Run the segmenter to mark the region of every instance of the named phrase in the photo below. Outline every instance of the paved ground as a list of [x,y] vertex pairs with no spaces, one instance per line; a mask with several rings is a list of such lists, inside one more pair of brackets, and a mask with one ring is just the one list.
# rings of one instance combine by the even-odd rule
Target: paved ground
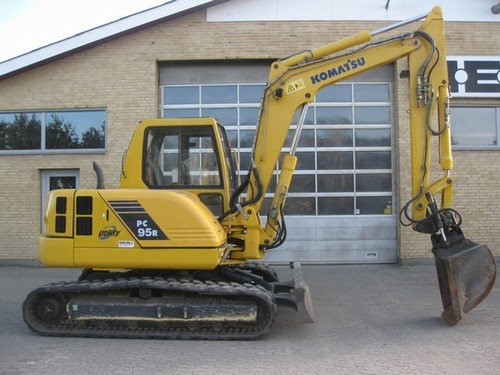
[[[441,306],[434,266],[360,265],[344,266],[304,266],[304,275],[312,291],[318,323],[311,325],[298,325],[294,311],[283,308],[279,310],[277,322],[269,335],[262,339],[250,342],[210,342],[63,338],[41,337],[31,333],[22,320],[21,305],[28,291],[48,282],[74,279],[79,271],[23,267],[0,267],[0,375],[27,374],[242,374],[500,374],[500,294],[498,285],[487,300],[470,313],[456,327],[450,327],[440,320]],[[277,268],[283,279],[290,270],[282,266]]]

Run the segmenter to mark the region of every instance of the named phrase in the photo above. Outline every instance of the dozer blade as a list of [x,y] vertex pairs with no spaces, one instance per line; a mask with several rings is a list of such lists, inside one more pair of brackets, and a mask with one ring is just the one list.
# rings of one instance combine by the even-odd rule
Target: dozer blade
[[315,323],[315,315],[312,301],[308,285],[303,279],[302,270],[300,262],[294,262],[290,264],[294,271],[294,279],[284,282],[275,282],[271,283],[274,289],[273,296],[277,304],[295,309],[297,311],[300,323]]
[[469,240],[465,239],[461,242],[446,248],[435,248],[433,249],[442,302],[444,310],[441,316],[447,323],[453,326],[463,317],[463,314],[468,312],[484,300],[492,289],[496,278],[496,269],[495,260],[491,252],[487,246],[483,245],[479,245]]
[[292,292],[292,295],[297,305],[297,310],[300,323],[315,323],[315,315],[308,285],[303,279],[301,266],[299,262],[293,262],[294,274],[294,288]]

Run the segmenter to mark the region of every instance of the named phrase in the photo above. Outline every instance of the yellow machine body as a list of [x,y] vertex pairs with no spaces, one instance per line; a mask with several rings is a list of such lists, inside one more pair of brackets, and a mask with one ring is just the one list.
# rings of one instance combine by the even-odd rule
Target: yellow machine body
[[49,198],[48,208],[45,218],[45,235],[40,238],[40,258],[43,264],[62,267],[96,268],[117,269],[126,268],[165,269],[213,269],[219,264],[227,248],[227,240],[225,232],[212,213],[194,194],[184,191],[138,190],[127,189],[107,190],[78,190],[65,190],[63,197],[55,191]]

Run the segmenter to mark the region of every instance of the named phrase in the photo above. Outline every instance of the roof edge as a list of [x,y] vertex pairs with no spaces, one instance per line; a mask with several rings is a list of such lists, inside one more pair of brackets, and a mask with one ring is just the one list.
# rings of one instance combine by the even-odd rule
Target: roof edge
[[0,81],[25,71],[29,69],[43,64],[85,48],[121,35],[131,31],[168,18],[179,16],[189,12],[221,3],[229,0],[172,0],[163,4],[133,14],[91,29],[82,32],[75,35],[47,45],[13,58],[0,62]]

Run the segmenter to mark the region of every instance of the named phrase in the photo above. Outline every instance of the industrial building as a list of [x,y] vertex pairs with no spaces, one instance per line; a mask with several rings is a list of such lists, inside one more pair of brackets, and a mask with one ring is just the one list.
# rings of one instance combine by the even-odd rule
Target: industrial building
[[[462,213],[467,237],[489,246],[497,257],[500,253],[499,219],[495,212],[500,203],[500,144],[500,14],[495,14],[496,1],[473,2],[464,0],[418,1],[373,1],[340,2],[336,0],[294,0],[175,0],[81,33],[0,63],[0,262],[35,261],[46,193],[52,189],[68,187],[94,188],[97,180],[91,164],[95,160],[104,170],[106,188],[116,187],[121,173],[121,161],[135,127],[143,119],[160,117],[213,116],[225,125],[233,148],[237,149],[242,174],[247,169],[263,91],[272,61],[355,34],[362,30],[373,30],[429,11],[435,5],[441,5],[445,18],[449,75],[452,98],[451,109],[454,162],[454,207]],[[297,153],[299,162],[285,210],[289,235],[283,247],[270,251],[266,260],[275,262],[364,263],[415,262],[432,258],[430,239],[399,223],[399,210],[410,197],[410,143],[406,80],[399,77],[407,63],[402,60],[338,84],[335,90],[324,89],[309,108]],[[417,27],[409,24],[406,31]]]

